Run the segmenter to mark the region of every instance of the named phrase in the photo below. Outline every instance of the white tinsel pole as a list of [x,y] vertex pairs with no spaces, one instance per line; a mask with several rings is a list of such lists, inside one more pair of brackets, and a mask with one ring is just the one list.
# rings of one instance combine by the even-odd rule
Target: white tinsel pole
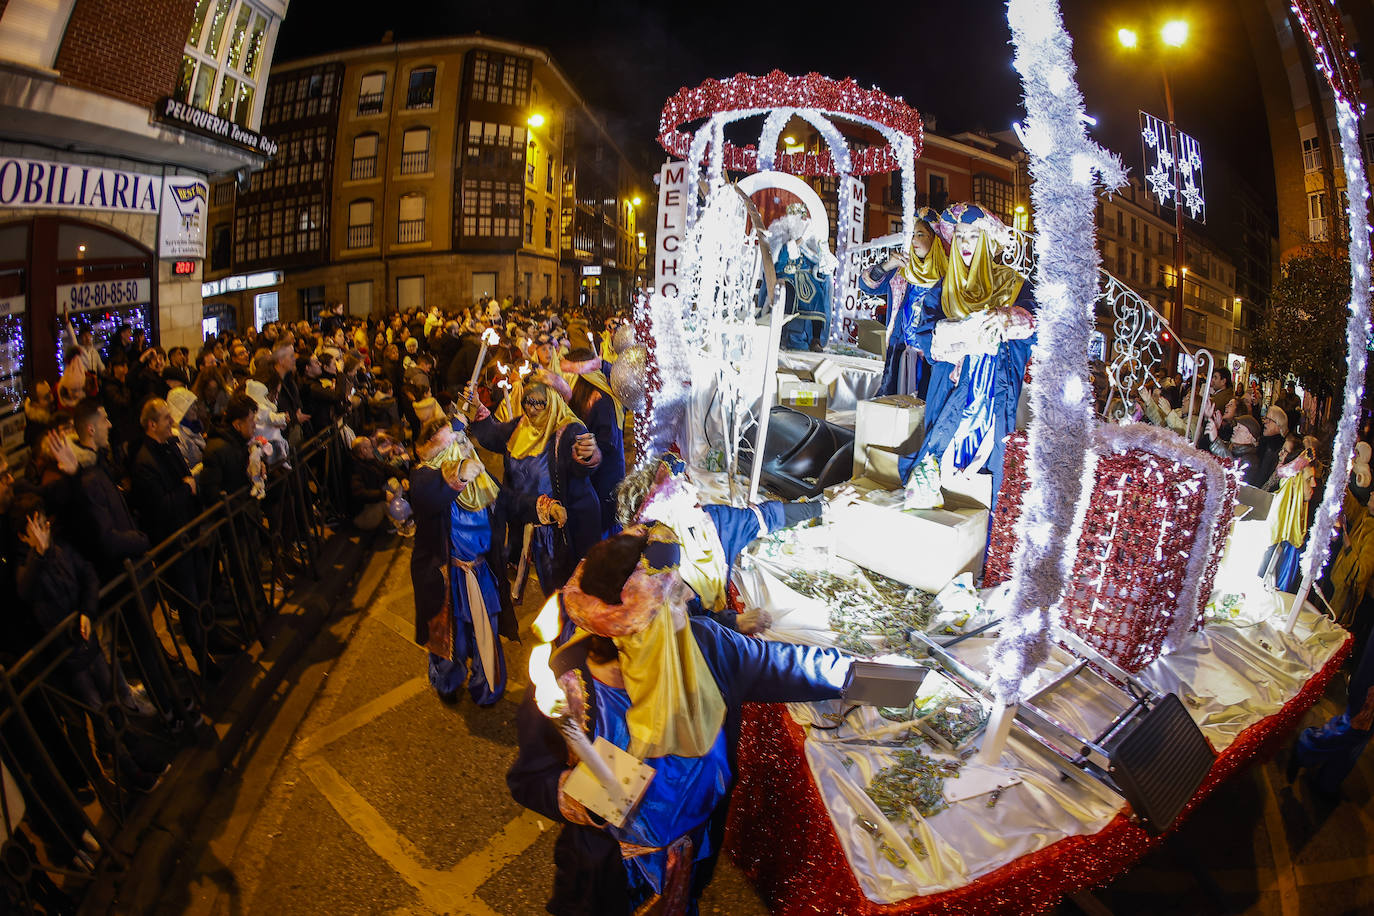
[[[1088,138],[1084,104],[1076,82],[1071,39],[1064,27],[1058,0],[1009,0],[1008,15],[1015,51],[1014,64],[1023,81],[1027,119],[1020,136],[1029,153],[1032,203],[1039,234],[1037,267],[1034,276],[1038,315],[1029,394],[1032,410],[1028,446],[1028,488],[1017,525],[1018,547],[1012,562],[1009,613],[994,651],[992,678],[996,699],[1006,707],[1017,703],[1024,678],[1048,657],[1051,616],[1064,591],[1075,550],[1074,522],[1094,423],[1087,357],[1101,260],[1093,237],[1097,185],[1113,190],[1125,182],[1121,162]],[[1001,747],[984,748],[983,759],[1000,757]]]
[[1289,633],[1294,629],[1303,603],[1313,584],[1321,575],[1329,558],[1335,524],[1340,514],[1349,477],[1366,371],[1370,315],[1370,226],[1367,207],[1369,192],[1362,152],[1359,117],[1338,91],[1335,100],[1348,193],[1349,256],[1351,271],[1351,297],[1347,327],[1347,374],[1341,415],[1333,447],[1331,468],[1322,502],[1317,511],[1301,562],[1305,577],[1290,610],[1286,626]]

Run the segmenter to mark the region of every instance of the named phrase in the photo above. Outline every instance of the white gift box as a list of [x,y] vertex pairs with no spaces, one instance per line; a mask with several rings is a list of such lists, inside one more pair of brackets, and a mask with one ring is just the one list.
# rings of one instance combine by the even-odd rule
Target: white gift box
[[874,477],[870,472],[870,446],[901,454],[914,453],[919,447],[923,436],[924,402],[916,395],[892,395],[858,402],[856,410],[853,478]]
[[858,479],[850,483],[862,492],[860,500],[852,505],[833,512],[830,522],[834,529],[834,550],[837,555],[861,566],[924,591],[936,593],[962,572],[981,573],[988,529],[988,510],[976,508],[901,510],[904,491],[880,489],[869,479]]

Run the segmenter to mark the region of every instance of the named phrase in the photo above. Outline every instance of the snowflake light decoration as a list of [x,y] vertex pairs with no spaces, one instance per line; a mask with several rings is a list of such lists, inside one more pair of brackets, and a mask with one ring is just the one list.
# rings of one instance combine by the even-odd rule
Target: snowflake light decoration
[[1166,122],[1141,110],[1141,134],[1148,185],[1161,206],[1180,206],[1186,209],[1189,216],[1197,222],[1205,222],[1205,200],[1200,147],[1195,139]]

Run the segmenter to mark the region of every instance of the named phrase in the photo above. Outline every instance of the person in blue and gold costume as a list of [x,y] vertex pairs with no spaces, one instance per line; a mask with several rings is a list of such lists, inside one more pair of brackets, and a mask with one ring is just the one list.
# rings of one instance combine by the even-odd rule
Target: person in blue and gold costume
[[532,689],[517,715],[519,751],[506,779],[515,801],[564,825],[553,850],[556,872],[548,912],[562,916],[628,916],[632,913],[688,914],[697,912],[696,901],[710,880],[723,838],[725,818],[734,781],[743,702],[811,701],[840,697],[852,663],[837,650],[761,641],[734,633],[707,619],[687,616],[684,604],[691,593],[677,571],[678,543],[666,525],[638,526],[594,546],[562,591],[564,606],[577,627],[572,638],[556,650],[549,663],[566,698],[570,721],[580,724],[590,740],[602,737],[648,764],[656,771],[641,800],[620,828],[605,822],[564,791],[574,761],[558,728],[540,712]]
[[446,704],[455,702],[464,683],[476,704],[488,707],[500,698],[506,681],[504,656],[498,635],[518,640],[518,629],[506,582],[506,564],[502,549],[505,524],[498,507],[498,486],[487,473],[464,434],[461,420],[438,416],[426,422],[416,448],[418,461],[410,476],[409,498],[415,513],[416,531],[411,568],[416,610],[416,641],[429,649],[429,681]]
[[917,212],[905,263],[896,258],[882,265],[876,265],[859,278],[861,291],[887,297],[889,312],[889,333],[885,355],[883,375],[878,395],[915,394],[923,399],[926,395],[930,378],[930,345],[935,323],[944,316],[940,309],[939,284],[946,274],[948,264],[947,241],[935,231],[941,216],[929,208],[921,208]]
[[1034,300],[1031,288],[1015,270],[994,261],[1006,238],[1007,229],[995,216],[975,204],[958,203],[948,207],[941,216],[941,232],[949,236],[951,247],[948,272],[938,286],[941,318],[935,323],[931,340],[932,374],[926,397],[925,437],[917,453],[901,457],[898,470],[906,481],[917,466],[929,459],[937,463],[941,477],[989,471],[994,498],[1001,485],[1006,436],[1014,430],[1021,389],[1034,340]]

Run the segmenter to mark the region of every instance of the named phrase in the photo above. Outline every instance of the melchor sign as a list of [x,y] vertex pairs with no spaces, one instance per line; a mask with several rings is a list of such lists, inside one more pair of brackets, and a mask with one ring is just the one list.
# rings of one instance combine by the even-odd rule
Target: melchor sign
[[0,156],[0,208],[74,209],[115,211],[156,215],[160,209],[162,186],[161,176],[74,164]]

